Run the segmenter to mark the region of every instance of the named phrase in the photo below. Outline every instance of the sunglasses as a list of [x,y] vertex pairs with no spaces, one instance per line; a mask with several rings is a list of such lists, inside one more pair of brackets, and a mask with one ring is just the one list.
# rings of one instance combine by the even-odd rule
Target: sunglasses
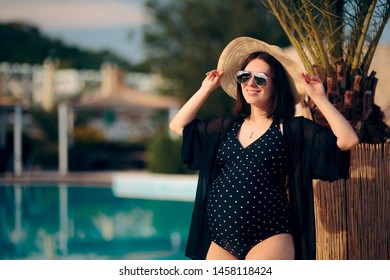
[[250,80],[253,75],[255,83],[258,87],[262,87],[266,85],[269,79],[273,79],[269,77],[264,73],[263,72],[253,73],[249,71],[238,71],[236,75],[237,82],[241,84],[246,84]]

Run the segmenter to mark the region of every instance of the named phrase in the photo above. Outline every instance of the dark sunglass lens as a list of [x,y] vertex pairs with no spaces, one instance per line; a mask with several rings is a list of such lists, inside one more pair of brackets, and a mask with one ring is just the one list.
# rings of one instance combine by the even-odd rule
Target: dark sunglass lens
[[255,75],[254,77],[256,85],[259,86],[265,86],[267,84],[267,80],[265,76],[261,75]]
[[238,72],[236,77],[239,84],[240,83],[247,83],[251,76],[251,74],[247,72]]

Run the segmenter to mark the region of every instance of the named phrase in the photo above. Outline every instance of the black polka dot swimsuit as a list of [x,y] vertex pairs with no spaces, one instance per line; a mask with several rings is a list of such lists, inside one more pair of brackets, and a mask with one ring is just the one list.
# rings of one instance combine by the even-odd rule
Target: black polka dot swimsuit
[[213,182],[208,195],[207,212],[212,241],[216,243],[239,259],[244,259],[247,254],[255,245],[269,237],[281,233],[290,233],[290,214],[288,201],[285,189],[285,183],[287,171],[286,161],[286,153],[279,123],[273,122],[268,130],[259,138],[244,149],[236,136],[243,122],[239,122],[234,125],[220,146],[217,155],[217,162],[221,170]]

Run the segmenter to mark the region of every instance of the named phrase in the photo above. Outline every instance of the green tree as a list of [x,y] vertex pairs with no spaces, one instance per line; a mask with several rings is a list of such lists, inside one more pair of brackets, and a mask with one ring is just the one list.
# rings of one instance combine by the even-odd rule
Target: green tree
[[[283,47],[291,44],[273,15],[257,1],[249,0],[216,0],[212,1],[206,0],[168,0],[164,1],[154,0],[147,0],[146,5],[155,22],[144,29],[144,41],[147,58],[146,62],[151,66],[153,71],[158,72],[164,77],[172,81],[170,86],[161,90],[165,94],[181,97],[186,100],[198,89],[206,72],[216,67],[219,56],[225,46],[234,38],[240,36],[251,36]],[[202,108],[200,114],[205,117],[231,111],[232,99],[225,94],[213,94]]]
[[[291,41],[305,67],[307,72],[318,75],[322,79],[327,90],[327,94],[330,100],[344,115],[350,122],[357,132],[362,143],[384,143],[389,137],[389,128],[383,120],[383,114],[378,106],[374,104],[375,89],[377,82],[374,71],[369,74],[370,65],[384,28],[390,17],[390,0],[384,0],[309,0],[282,1],[270,0],[264,0],[269,10],[273,12]],[[315,121],[327,125],[326,121],[313,103],[309,101],[308,103]]]
[[21,22],[14,23],[0,23],[0,61],[20,63],[40,64],[49,56],[58,58],[60,61],[60,68],[93,69],[99,69],[104,61],[108,60],[115,63],[126,70],[137,69],[131,63],[108,50],[94,51],[90,51],[71,45],[66,44],[61,40],[51,38],[42,33],[38,28],[33,25]]

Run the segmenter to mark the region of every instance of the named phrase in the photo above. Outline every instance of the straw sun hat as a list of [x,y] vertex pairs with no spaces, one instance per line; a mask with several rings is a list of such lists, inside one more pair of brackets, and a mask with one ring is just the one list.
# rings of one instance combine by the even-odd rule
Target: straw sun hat
[[259,51],[264,51],[276,58],[283,66],[286,72],[289,81],[290,87],[293,93],[296,105],[305,98],[305,91],[303,83],[304,82],[301,76],[302,70],[300,66],[290,57],[283,52],[278,46],[270,45],[262,41],[248,37],[239,37],[230,42],[225,48],[221,54],[218,63],[217,69],[224,71],[224,73],[221,78],[220,82],[223,89],[227,94],[236,99],[237,87],[236,74],[240,69],[245,59],[252,53]]

